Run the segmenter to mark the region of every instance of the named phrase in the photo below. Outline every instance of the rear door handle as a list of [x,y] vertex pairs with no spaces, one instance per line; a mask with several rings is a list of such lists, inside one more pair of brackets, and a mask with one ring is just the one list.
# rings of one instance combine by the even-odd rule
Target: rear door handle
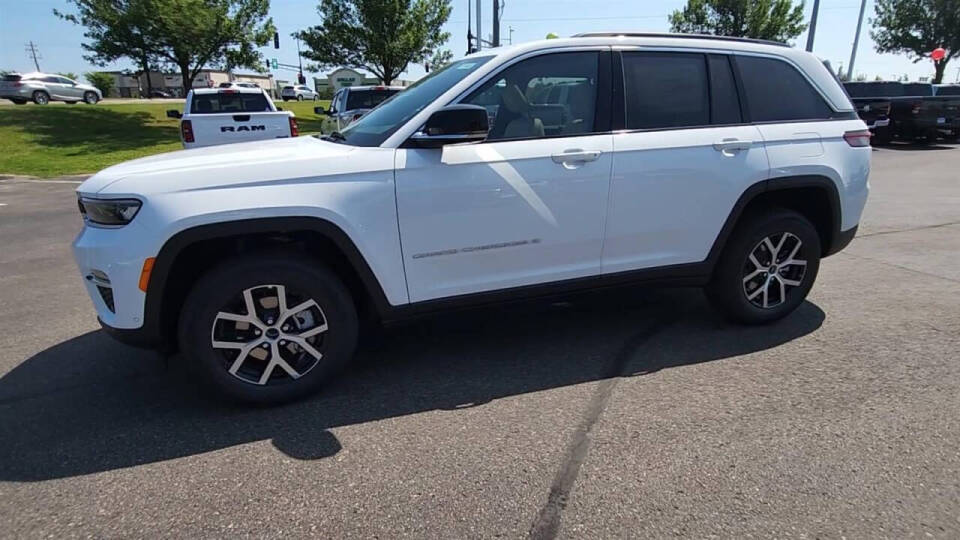
[[567,168],[574,168],[579,164],[598,160],[603,151],[596,150],[568,149],[560,153],[551,154],[552,159],[555,163],[560,164]]
[[754,141],[735,138],[725,138],[714,143],[713,148],[718,151],[719,151],[725,155],[731,156],[737,151],[750,149]]

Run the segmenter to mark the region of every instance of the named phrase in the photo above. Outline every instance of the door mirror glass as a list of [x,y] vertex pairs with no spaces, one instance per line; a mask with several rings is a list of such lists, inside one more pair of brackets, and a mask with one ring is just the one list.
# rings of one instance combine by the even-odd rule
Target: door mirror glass
[[478,142],[486,139],[489,128],[489,121],[486,109],[480,106],[460,104],[445,107],[433,113],[427,121],[422,131],[413,135],[410,139],[412,145],[416,147],[429,148],[436,148],[449,144],[469,142]]

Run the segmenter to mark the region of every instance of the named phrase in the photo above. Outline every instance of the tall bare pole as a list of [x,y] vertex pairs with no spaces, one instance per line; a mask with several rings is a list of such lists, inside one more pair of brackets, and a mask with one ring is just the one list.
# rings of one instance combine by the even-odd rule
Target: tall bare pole
[[500,47],[500,4],[499,0],[493,0],[493,22],[492,43],[493,47]]
[[36,46],[32,40],[26,45],[26,50],[34,62],[36,71],[41,71],[38,61],[39,53],[36,48]]
[[482,24],[481,20],[482,0],[476,0],[476,50],[478,51],[482,49]]
[[854,66],[862,25],[866,3],[866,0],[861,0],[861,3],[855,37],[852,48],[850,60],[847,73],[847,79],[853,81]]
[[811,18],[807,39],[806,48],[806,52],[812,52],[813,50],[814,41],[816,30],[820,0],[814,0],[813,8]]

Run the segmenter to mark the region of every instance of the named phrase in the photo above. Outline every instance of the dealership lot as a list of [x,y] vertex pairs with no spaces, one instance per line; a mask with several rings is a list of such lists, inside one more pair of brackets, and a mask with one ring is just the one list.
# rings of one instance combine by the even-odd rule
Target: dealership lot
[[639,290],[477,310],[390,328],[380,343],[364,348],[357,366],[319,396],[297,404],[267,409],[228,406],[206,396],[180,361],[115,344],[100,332],[68,250],[80,223],[71,182],[0,180],[0,348],[0,530],[3,536],[271,536],[312,534],[333,537],[609,537],[613,536],[954,537],[960,535],[960,218],[960,147],[899,145],[874,151],[873,191],[859,235],[847,250],[826,260],[808,302],[786,320],[767,327],[743,328],[720,321],[696,290]]

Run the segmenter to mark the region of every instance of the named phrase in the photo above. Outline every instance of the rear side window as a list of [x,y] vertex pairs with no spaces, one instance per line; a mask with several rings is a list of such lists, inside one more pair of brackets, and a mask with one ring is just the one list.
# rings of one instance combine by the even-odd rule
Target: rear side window
[[250,112],[260,112],[271,111],[267,98],[261,93],[219,93],[215,94],[208,94],[194,95],[191,107],[191,114],[204,114]]
[[625,110],[625,128],[630,129],[651,129],[708,125],[710,121],[706,58],[703,54],[669,53],[623,52],[623,67],[626,105]]
[[711,119],[711,124],[737,124],[742,122],[742,118],[739,99],[733,74],[730,63],[727,57],[722,55],[708,55],[710,81]]
[[748,56],[736,56],[736,62],[741,76],[751,120],[757,122],[767,122],[824,119],[831,116],[832,112],[823,98],[795,68],[786,62],[774,59]]

